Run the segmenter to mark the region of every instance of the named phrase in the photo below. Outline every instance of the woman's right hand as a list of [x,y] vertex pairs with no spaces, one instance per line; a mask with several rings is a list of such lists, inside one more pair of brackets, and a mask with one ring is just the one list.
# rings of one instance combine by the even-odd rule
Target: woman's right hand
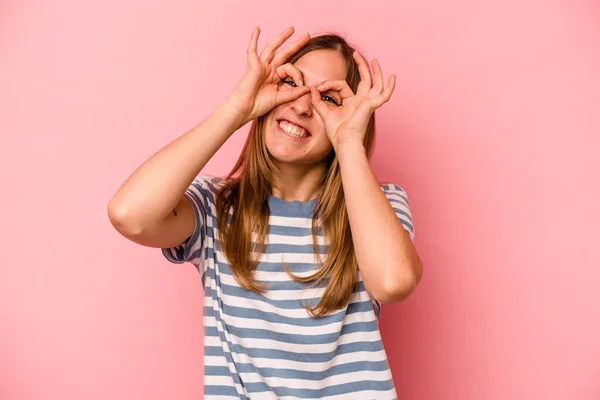
[[[310,35],[306,34],[288,46],[278,51],[277,50],[295,31],[291,26],[265,47],[260,56],[257,52],[257,46],[260,30],[257,26],[253,31],[247,51],[248,65],[244,75],[230,96],[227,102],[235,114],[242,121],[241,126],[252,120],[265,114],[278,105],[294,100],[305,94],[310,92],[310,87],[304,85],[299,71],[291,64],[282,64],[297,51],[310,39]],[[288,90],[279,90],[279,82],[290,76],[298,86]]]

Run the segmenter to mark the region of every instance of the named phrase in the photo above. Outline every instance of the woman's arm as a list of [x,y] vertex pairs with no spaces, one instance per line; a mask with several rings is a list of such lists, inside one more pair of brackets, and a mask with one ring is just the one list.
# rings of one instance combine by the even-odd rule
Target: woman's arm
[[396,302],[405,299],[413,290],[421,279],[422,271],[422,264],[410,237],[400,221],[374,176],[369,165],[364,146],[358,142],[346,142],[338,146],[337,154],[341,170],[344,193],[356,256],[366,290],[377,300],[383,303]]
[[[327,81],[316,87],[311,88],[312,104],[324,121],[327,133],[337,155],[341,170],[343,187],[356,256],[366,290],[378,301],[385,303],[399,301],[407,297],[419,281],[422,274],[422,264],[410,238],[379,185],[372,174],[363,143],[370,118],[374,111],[389,100],[395,88],[395,75],[390,76],[387,88],[384,84],[382,71],[377,60],[372,61],[373,79],[366,61],[356,50],[353,55],[360,74],[360,82],[355,94],[345,81]],[[338,107],[327,106],[321,99],[319,92],[325,90],[338,90],[342,98],[342,105]]]
[[163,148],[146,161],[129,177],[108,203],[108,215],[115,228],[125,236],[141,244],[156,247],[169,247],[181,243],[194,231],[194,216],[188,203],[183,197],[184,192],[216,152],[239,126],[242,121],[225,102],[211,115],[198,125]]
[[260,28],[254,28],[247,50],[248,65],[245,73],[228,100],[203,122],[159,151],[138,168],[126,181],[108,203],[108,214],[112,223],[121,234],[138,243],[154,247],[172,247],[181,243],[191,235],[195,227],[193,209],[183,194],[207,163],[234,131],[248,122],[263,115],[277,105],[296,99],[309,91],[309,87],[299,87],[282,93],[278,92],[278,83],[287,76],[289,68],[284,63],[286,59],[304,45],[309,39],[309,35],[305,35],[279,51],[280,46],[295,32],[291,26],[268,44],[259,56],[257,50]]

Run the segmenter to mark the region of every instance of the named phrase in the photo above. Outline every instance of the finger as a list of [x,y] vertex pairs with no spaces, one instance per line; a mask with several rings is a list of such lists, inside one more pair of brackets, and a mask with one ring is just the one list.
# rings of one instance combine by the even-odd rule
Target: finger
[[306,33],[300,38],[292,43],[288,46],[276,52],[272,62],[276,65],[280,65],[284,63],[289,57],[295,53],[307,43],[310,38],[310,34]]
[[325,92],[331,90],[338,91],[340,94],[343,100],[349,97],[354,96],[354,93],[345,80],[330,80],[322,83],[316,88],[321,92]]
[[371,76],[368,65],[365,60],[362,56],[358,51],[354,51],[353,56],[357,63],[361,79],[357,90],[357,94],[366,95],[371,88],[372,83],[371,82]]
[[391,75],[388,81],[388,87],[384,90],[382,94],[373,99],[372,104],[372,105],[374,109],[379,107],[385,103],[390,99],[395,87],[396,80],[396,76],[395,75]]
[[373,85],[372,89],[375,95],[377,95],[381,94],[384,88],[383,75],[382,70],[378,61],[376,59],[372,61],[373,79]]
[[304,95],[310,92],[310,86],[303,86],[301,87],[294,88],[290,90],[278,91],[276,96],[275,105],[276,106],[295,100]]
[[301,72],[294,66],[290,63],[286,63],[276,68],[276,72],[280,79],[283,80],[288,77],[291,77],[298,86],[302,86],[304,85]]
[[311,96],[311,102],[313,107],[321,117],[324,120],[326,116],[329,111],[329,107],[322,101],[321,94],[318,89],[314,86],[310,86]]
[[258,61],[257,47],[258,39],[258,38],[260,34],[260,28],[256,26],[252,33],[247,49],[248,63],[251,64]]
[[263,62],[271,62],[274,56],[275,51],[294,33],[294,27],[290,27],[284,31],[265,47],[260,56],[260,60]]

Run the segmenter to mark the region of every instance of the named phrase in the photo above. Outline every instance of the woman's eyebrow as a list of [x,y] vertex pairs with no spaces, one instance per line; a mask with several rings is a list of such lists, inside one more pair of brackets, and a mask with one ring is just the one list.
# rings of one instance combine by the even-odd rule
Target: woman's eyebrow
[[300,73],[303,81],[305,80],[305,78],[304,74],[300,69],[296,67]]
[[[303,81],[305,81],[305,77],[303,71],[299,69],[301,68],[296,67],[300,73]],[[328,90],[321,93],[339,93],[338,91],[331,89]]]
[[[302,70],[301,70],[297,67],[296,67],[300,73],[303,81],[306,82],[305,77],[305,76]],[[325,93],[333,90],[328,90],[330,91],[322,92]],[[320,85],[316,85],[314,86],[318,86]]]

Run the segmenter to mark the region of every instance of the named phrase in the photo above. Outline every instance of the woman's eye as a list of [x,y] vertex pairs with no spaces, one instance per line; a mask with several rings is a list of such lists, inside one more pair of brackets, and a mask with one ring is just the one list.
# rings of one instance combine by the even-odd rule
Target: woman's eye
[[327,95],[323,95],[322,97],[323,101],[331,102],[332,103],[339,106],[338,102],[333,98],[332,97]]
[[293,87],[296,87],[296,83],[293,80],[289,79],[287,80],[286,80],[282,83],[289,85]]

